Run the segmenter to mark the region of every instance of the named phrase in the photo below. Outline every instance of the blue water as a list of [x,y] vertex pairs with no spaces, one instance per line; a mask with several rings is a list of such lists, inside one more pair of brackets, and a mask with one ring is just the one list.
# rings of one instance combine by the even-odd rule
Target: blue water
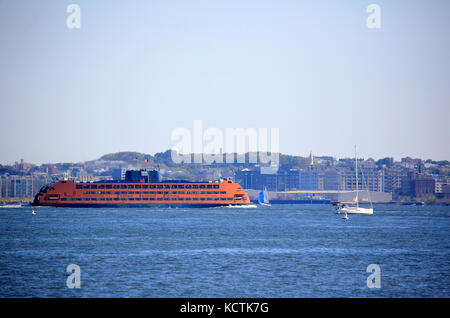
[[[349,222],[332,213],[329,205],[280,205],[265,208],[251,209],[83,209],[37,208],[37,215],[32,215],[30,208],[0,208],[0,297],[450,297],[450,207],[406,206],[375,206],[375,214],[371,216],[351,215]],[[81,269],[81,289],[69,289],[66,285],[68,264],[78,264]],[[366,269],[369,264],[379,264],[381,271],[381,288],[368,288],[366,282],[368,275]]]

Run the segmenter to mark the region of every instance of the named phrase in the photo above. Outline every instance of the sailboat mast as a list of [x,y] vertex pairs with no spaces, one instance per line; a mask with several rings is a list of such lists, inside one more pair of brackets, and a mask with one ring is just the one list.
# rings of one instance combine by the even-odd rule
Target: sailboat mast
[[356,204],[357,208],[359,206],[358,203],[359,199],[358,196],[358,179],[357,162],[356,145],[355,146],[355,168],[356,184]]

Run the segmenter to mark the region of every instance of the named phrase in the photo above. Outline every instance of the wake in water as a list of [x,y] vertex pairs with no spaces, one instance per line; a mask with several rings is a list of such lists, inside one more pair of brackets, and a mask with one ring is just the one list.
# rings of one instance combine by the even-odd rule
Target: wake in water
[[5,205],[0,205],[0,208],[21,208],[26,206],[22,204],[7,204]]
[[219,206],[215,208],[238,208],[242,209],[253,208],[257,208],[257,206],[253,204],[251,205],[235,205]]

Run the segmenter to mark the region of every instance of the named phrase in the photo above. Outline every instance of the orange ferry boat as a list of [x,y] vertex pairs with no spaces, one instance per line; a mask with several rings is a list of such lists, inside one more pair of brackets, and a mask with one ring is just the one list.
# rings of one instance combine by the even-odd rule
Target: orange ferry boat
[[232,206],[248,206],[252,204],[247,193],[240,185],[229,179],[212,182],[194,182],[179,180],[168,180],[162,181],[158,170],[128,170],[124,181],[74,182],[70,180],[62,180],[49,186],[43,187],[36,195],[32,204],[34,206],[77,207],[209,207]]

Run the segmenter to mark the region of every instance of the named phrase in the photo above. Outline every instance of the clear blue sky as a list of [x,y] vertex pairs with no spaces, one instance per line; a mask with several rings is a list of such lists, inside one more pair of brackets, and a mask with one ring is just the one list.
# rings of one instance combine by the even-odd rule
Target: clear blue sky
[[[192,128],[194,119],[202,119],[204,127],[253,127],[280,128],[280,152],[306,156],[312,150],[316,155],[353,156],[353,144],[358,144],[360,155],[377,159],[386,156],[450,159],[449,139],[450,135],[450,1],[349,1],[250,1],[246,0],[112,1],[41,1],[0,0],[0,102],[1,112],[0,163],[11,163],[22,158],[29,162],[74,162],[95,159],[106,153],[121,151],[138,151],[152,154],[172,147],[171,132],[176,127]],[[68,29],[66,7],[73,2],[81,6],[81,29]],[[372,2],[381,6],[381,29],[368,29],[366,8]]]

